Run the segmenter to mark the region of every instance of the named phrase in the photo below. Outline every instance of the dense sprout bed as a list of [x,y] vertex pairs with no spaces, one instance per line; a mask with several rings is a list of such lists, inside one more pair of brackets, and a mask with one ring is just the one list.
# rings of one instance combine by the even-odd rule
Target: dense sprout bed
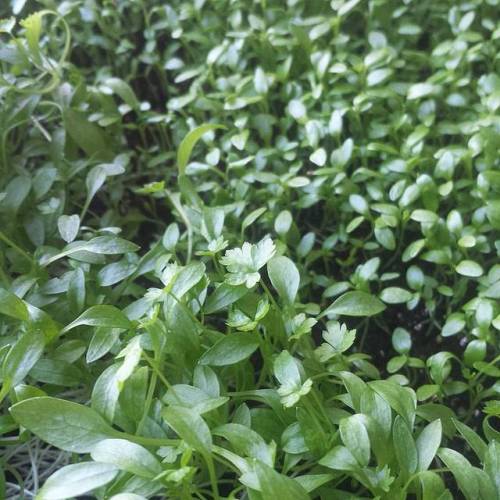
[[0,498],[66,499],[83,495],[98,499],[385,499],[500,499],[499,380],[500,281],[500,101],[498,0],[443,1],[425,0],[170,0],[13,0],[2,2],[0,28]]

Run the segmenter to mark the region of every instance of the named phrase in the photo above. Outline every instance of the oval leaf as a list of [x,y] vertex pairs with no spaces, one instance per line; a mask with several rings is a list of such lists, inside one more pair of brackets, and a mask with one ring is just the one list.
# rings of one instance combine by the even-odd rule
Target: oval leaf
[[78,215],[61,215],[58,219],[57,223],[59,232],[63,240],[69,243],[73,241],[76,237],[78,233],[80,226],[80,219]]
[[91,491],[104,485],[112,481],[119,472],[118,468],[112,465],[108,464],[92,462],[84,462],[73,464],[63,467],[50,476],[36,496],[37,500],[61,500],[73,498]]
[[36,397],[19,402],[10,408],[11,415],[19,424],[25,427],[41,439],[54,446],[63,450],[78,453],[89,453],[98,442],[114,436],[116,432],[92,409],[79,404],[51,397]]
[[273,286],[284,301],[291,304],[295,301],[300,282],[300,277],[298,269],[290,259],[284,256],[272,258],[268,263],[267,268],[269,277]]
[[250,334],[245,334],[229,334],[220,340],[204,353],[204,355],[200,358],[199,363],[203,365],[220,366],[232,365],[241,361],[249,357],[258,347],[259,343],[257,338]]
[[124,313],[114,306],[106,305],[97,305],[91,307],[63,329],[62,333],[66,332],[76,327],[81,325],[114,328],[121,328],[126,329],[130,328],[132,324],[125,315]]
[[323,312],[321,316],[328,314],[333,314],[351,316],[373,316],[383,311],[387,307],[378,298],[365,292],[357,291],[351,291],[353,292],[348,292],[338,298]]
[[162,468],[158,460],[147,450],[138,444],[122,439],[107,439],[98,443],[93,449],[91,453],[92,458],[96,461],[116,466],[119,469],[150,480],[162,472]]

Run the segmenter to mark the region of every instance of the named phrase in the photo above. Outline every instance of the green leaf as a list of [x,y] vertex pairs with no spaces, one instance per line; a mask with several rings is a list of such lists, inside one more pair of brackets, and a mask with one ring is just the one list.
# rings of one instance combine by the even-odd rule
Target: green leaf
[[325,455],[319,462],[319,464],[330,468],[335,470],[346,471],[355,471],[359,469],[359,465],[356,459],[349,450],[349,449],[343,446],[337,446]]
[[0,392],[0,396],[8,391],[10,387],[14,387],[22,381],[42,355],[45,343],[43,335],[38,332],[28,332],[21,336],[7,354],[3,362],[2,367],[3,386]]
[[436,87],[429,83],[423,82],[425,83],[417,83],[412,85],[408,90],[407,96],[408,100],[413,100],[422,98],[432,94],[436,91]]
[[324,148],[320,148],[316,150],[309,156],[309,160],[316,165],[321,167],[325,165],[327,157],[327,156],[326,152]]
[[69,243],[73,241],[76,237],[78,233],[80,226],[80,219],[78,215],[73,215],[69,216],[67,215],[63,215],[58,218],[57,224],[59,232],[63,240]]
[[10,408],[11,415],[18,423],[29,430],[41,439],[60,449],[74,453],[89,453],[99,441],[115,436],[116,432],[91,408],[72,402],[50,397],[36,397],[19,402]]
[[[348,330],[345,324],[342,325],[335,321],[329,321],[327,324],[327,330],[323,332],[323,339],[329,344],[327,345],[323,344],[319,349],[324,349],[326,357],[329,359],[332,354],[344,352],[350,348],[354,342],[356,333],[356,330]],[[322,357],[320,353],[320,358]]]
[[115,466],[119,469],[147,479],[152,479],[162,472],[162,467],[156,457],[147,450],[141,446],[124,439],[105,439],[97,444],[91,451],[92,458],[96,461]]
[[86,293],[85,282],[85,273],[81,268],[77,268],[73,273],[68,284],[68,289],[67,294],[70,311],[75,314],[79,312],[84,308],[85,304]]
[[303,120],[306,116],[307,112],[306,108],[302,102],[296,99],[294,99],[289,102],[288,107],[288,111],[293,118],[298,121]]
[[381,380],[378,380],[367,383],[371,388],[389,403],[390,406],[399,414],[403,417],[410,428],[413,428],[414,418],[415,420],[416,398],[415,393],[410,389],[402,387],[391,381]]
[[257,219],[267,211],[267,207],[261,207],[257,209],[256,209],[251,212],[243,219],[241,227],[241,231],[244,232],[246,228],[251,226]]
[[267,264],[267,268],[269,277],[273,286],[284,301],[292,305],[295,300],[300,282],[300,276],[297,268],[293,262],[289,258],[282,256],[272,258]]
[[84,325],[89,326],[115,328],[128,329],[133,325],[124,314],[119,309],[114,306],[108,305],[97,305],[89,308],[77,318],[63,329],[62,334],[78,326]]
[[249,289],[242,285],[238,286],[234,286],[224,283],[222,283],[208,298],[205,304],[205,313],[210,314],[217,312],[227,307],[237,301],[245,295],[246,295]]
[[406,477],[414,473],[417,467],[418,461],[417,449],[410,430],[402,417],[398,415],[395,420],[393,426],[393,445],[398,462]]
[[283,237],[288,233],[290,229],[293,222],[292,213],[288,210],[282,210],[277,216],[274,223],[274,228],[277,234]]
[[[446,500],[446,497],[441,495],[445,492],[445,486],[443,481],[439,475],[433,472],[429,471],[421,472],[418,477],[421,485],[423,494],[422,496],[422,500],[434,500],[438,499],[442,500]],[[451,499],[451,495],[449,498]]]
[[103,287],[111,286],[122,281],[128,277],[132,275],[137,268],[137,266],[128,262],[126,258],[121,260],[107,265],[100,269],[97,278],[99,285]]
[[82,372],[76,365],[66,361],[58,359],[42,358],[37,361],[37,362],[31,370],[29,375],[38,382],[69,387],[73,387],[79,385],[82,380]]
[[68,108],[63,113],[63,117],[66,131],[74,142],[90,157],[94,159],[111,160],[113,155],[109,146],[110,142],[101,128],[87,120],[84,113]]
[[192,263],[182,268],[178,273],[171,289],[171,293],[178,299],[180,299],[203,278],[205,270],[205,265],[201,262],[195,262],[197,263]]
[[46,266],[64,257],[73,255],[79,252],[88,252],[100,255],[115,255],[137,251],[139,247],[133,243],[123,239],[112,236],[99,236],[87,241],[75,241],[66,246],[63,251],[50,257],[41,259],[40,263],[42,266]]
[[358,213],[362,215],[366,215],[369,214],[369,206],[365,199],[365,198],[358,194],[351,194],[349,197],[349,202],[352,208]]
[[483,274],[483,270],[481,266],[477,263],[473,261],[469,260],[463,260],[455,268],[457,272],[461,275],[468,277],[479,277]]
[[[229,399],[226,397],[213,397],[206,393],[202,389],[185,384],[176,384],[169,389],[163,398],[163,401],[172,405],[185,407],[201,415],[211,411],[226,403]],[[200,366],[200,368],[210,369],[207,366]]]
[[[0,33],[5,33],[9,34],[13,32],[12,31],[16,24],[16,19],[13,17],[8,18],[0,19]],[[14,3],[18,3],[21,4],[21,10],[26,0],[14,0]],[[17,15],[19,13],[16,8],[13,7],[13,13]]]
[[378,298],[365,292],[357,291],[350,292],[347,292],[334,301],[321,315],[333,314],[351,316],[373,316],[383,311],[386,307]]
[[256,460],[254,467],[259,483],[263,498],[267,499],[271,499],[275,498],[291,500],[308,500],[310,497],[306,491],[298,482],[293,479],[278,473],[273,468],[258,460]]
[[276,251],[276,247],[270,238],[266,237],[255,245],[244,242],[241,248],[235,248],[226,251],[224,256],[220,260],[223,265],[227,268],[229,272],[226,276],[226,281],[231,285],[238,285],[245,284],[247,288],[251,288],[260,281],[260,275],[258,271],[273,257]]
[[339,372],[339,374],[351,398],[354,408],[357,412],[361,412],[361,398],[365,392],[369,391],[367,384],[358,376],[350,372],[346,371]]
[[235,364],[249,357],[259,346],[259,342],[257,337],[250,333],[236,333],[225,335],[222,339],[217,342],[203,354],[199,361],[200,364],[214,366],[225,366]]
[[29,320],[29,316],[28,309],[24,301],[16,296],[16,295],[4,289],[0,288],[0,314],[3,314],[19,320],[25,321]]
[[416,441],[416,445],[418,453],[418,471],[426,471],[429,467],[436,454],[437,451],[441,443],[442,435],[442,427],[440,419],[436,419],[427,425],[421,432]]
[[339,425],[340,435],[344,444],[346,447],[356,459],[360,466],[365,467],[368,465],[370,458],[370,442],[367,430],[364,423],[364,416],[359,414],[358,414],[341,420]]
[[120,389],[117,378],[117,372],[119,368],[119,364],[113,364],[105,369],[96,380],[92,389],[91,402],[92,409],[93,409],[106,418],[111,424],[113,421],[120,394]]
[[473,468],[467,459],[462,455],[456,451],[448,448],[441,448],[438,452],[439,457],[450,470],[467,500],[476,500],[481,497],[479,493],[479,484]]
[[179,171],[179,175],[184,175],[187,164],[188,164],[191,153],[195,145],[202,136],[210,130],[226,128],[222,125],[206,123],[190,131],[180,143],[177,154],[177,164]]
[[394,331],[391,338],[394,349],[400,354],[407,354],[410,350],[412,344],[411,337],[408,331],[402,328],[398,327]]
[[81,249],[93,253],[107,255],[117,255],[136,251],[141,247],[131,242],[121,238],[113,236],[99,236],[87,241]]
[[398,287],[389,287],[381,291],[380,298],[383,302],[390,304],[396,304],[408,302],[414,296],[410,292],[402,288]]
[[402,260],[403,262],[407,262],[411,260],[417,256],[425,246],[427,240],[423,239],[419,239],[411,243],[404,251],[402,256]]
[[134,92],[130,86],[126,82],[121,79],[114,77],[105,80],[104,85],[108,87],[126,103],[131,108],[136,110],[141,106]]
[[13,14],[16,15],[17,15],[21,12],[25,5],[27,1],[28,0],[11,0]]
[[452,313],[447,319],[444,325],[441,333],[443,337],[446,337],[454,335],[459,332],[465,327],[466,323],[463,313]]
[[469,445],[474,451],[478,457],[482,463],[488,450],[487,444],[483,440],[476,432],[469,427],[463,423],[456,419],[453,419],[453,423],[461,435]]
[[87,363],[91,363],[99,359],[109,352],[118,339],[119,335],[122,330],[119,328],[108,328],[105,327],[101,328],[97,328],[92,337],[89,344],[86,356]]
[[497,441],[492,441],[489,445],[486,453],[484,457],[484,469],[490,478],[490,479],[495,486],[497,494],[497,498],[500,498],[500,443]]
[[204,455],[210,455],[212,446],[212,438],[209,427],[199,415],[186,408],[174,406],[166,407],[162,412],[162,416],[170,427],[192,448]]
[[15,217],[17,211],[18,212],[29,193],[31,189],[31,179],[24,175],[20,175],[13,178],[4,189],[5,191],[0,199],[0,211],[9,213]]
[[213,434],[224,438],[229,441],[235,450],[240,455],[257,459],[272,467],[274,458],[273,448],[265,443],[264,439],[255,431],[243,425],[235,423],[230,423],[217,427],[213,432]]
[[36,495],[37,500],[59,500],[70,499],[88,493],[109,483],[116,477],[119,471],[115,466],[103,463],[89,462],[80,462],[82,463],[71,464],[63,467],[58,470],[48,478],[43,486]]
[[26,18],[21,21],[21,26],[25,27],[25,36],[28,43],[29,48],[33,57],[35,58],[37,62],[41,61],[39,49],[39,42],[42,31],[42,18],[44,14],[43,11],[33,13]]

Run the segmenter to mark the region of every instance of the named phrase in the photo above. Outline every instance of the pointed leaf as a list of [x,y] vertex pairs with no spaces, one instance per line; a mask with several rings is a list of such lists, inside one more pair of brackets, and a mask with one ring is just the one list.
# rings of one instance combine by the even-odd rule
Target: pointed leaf
[[92,491],[105,485],[113,480],[117,475],[119,471],[117,467],[108,464],[92,462],[83,462],[65,466],[55,472],[47,480],[36,496],[37,500],[59,500],[70,499]]
[[238,333],[234,334],[229,334],[225,336],[205,352],[199,361],[200,364],[214,366],[225,366],[235,364],[249,357],[258,347],[259,343],[257,337],[251,334]]
[[280,474],[272,468],[257,459],[255,466],[255,470],[260,486],[263,498],[268,499],[306,500],[310,498],[305,489],[296,481],[292,478]]
[[177,163],[179,171],[179,175],[185,175],[185,170],[190,158],[192,150],[200,138],[207,132],[211,130],[225,128],[223,125],[213,124],[206,123],[190,131],[181,142],[178,149],[177,158]]
[[199,415],[186,408],[175,406],[170,406],[163,410],[162,415],[167,423],[185,442],[195,450],[205,455],[211,454],[212,438],[209,427]]
[[352,291],[344,294],[337,299],[323,312],[321,316],[328,314],[333,314],[351,316],[373,316],[383,311],[387,307],[378,298],[365,292],[357,291]]
[[28,309],[24,301],[11,292],[4,289],[0,288],[0,314],[3,314],[19,320],[26,321],[29,319]]
[[122,439],[107,439],[98,443],[91,451],[91,456],[95,461],[113,465],[122,470],[143,478],[149,479],[153,478],[162,472],[162,468],[157,458],[147,450],[138,444]]
[[62,330],[62,333],[66,332],[76,327],[81,325],[114,328],[121,328],[126,329],[130,328],[132,324],[124,314],[124,313],[114,306],[108,305],[97,305],[90,308],[83,313],[76,319],[68,325]]
[[76,453],[88,453],[100,441],[114,436],[116,432],[91,408],[72,402],[50,397],[36,397],[19,402],[10,408],[10,412],[13,418],[20,424],[48,443],[60,449]]
[[402,470],[406,473],[405,476],[406,478],[416,470],[418,461],[417,449],[410,430],[407,424],[399,414],[395,420],[393,426],[393,445],[398,462]]
[[439,457],[450,470],[454,477],[460,489],[467,499],[468,500],[476,500],[480,498],[479,493],[479,484],[475,474],[473,468],[467,459],[462,455],[456,451],[448,448],[441,448],[438,452]]

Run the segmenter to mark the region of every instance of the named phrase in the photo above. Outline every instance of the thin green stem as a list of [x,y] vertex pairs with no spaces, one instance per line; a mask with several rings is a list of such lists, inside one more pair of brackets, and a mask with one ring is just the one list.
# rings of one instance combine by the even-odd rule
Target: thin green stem
[[33,258],[24,250],[15,243],[9,238],[1,231],[0,232],[0,240],[4,241],[4,242],[14,250],[20,255],[24,257],[27,260],[33,265],[35,265],[35,262]]
[[204,457],[207,464],[208,471],[209,473],[211,486],[213,494],[213,496],[215,500],[219,500],[219,494],[216,474],[215,467],[212,456],[208,454],[205,454]]
[[152,438],[141,436],[131,434],[118,431],[116,431],[115,436],[118,438],[122,438],[141,445],[155,447],[175,445],[179,444],[179,439],[157,438]]
[[172,389],[172,385],[169,382],[161,372],[155,361],[151,359],[143,350],[142,355],[151,367],[158,377],[169,390]]

